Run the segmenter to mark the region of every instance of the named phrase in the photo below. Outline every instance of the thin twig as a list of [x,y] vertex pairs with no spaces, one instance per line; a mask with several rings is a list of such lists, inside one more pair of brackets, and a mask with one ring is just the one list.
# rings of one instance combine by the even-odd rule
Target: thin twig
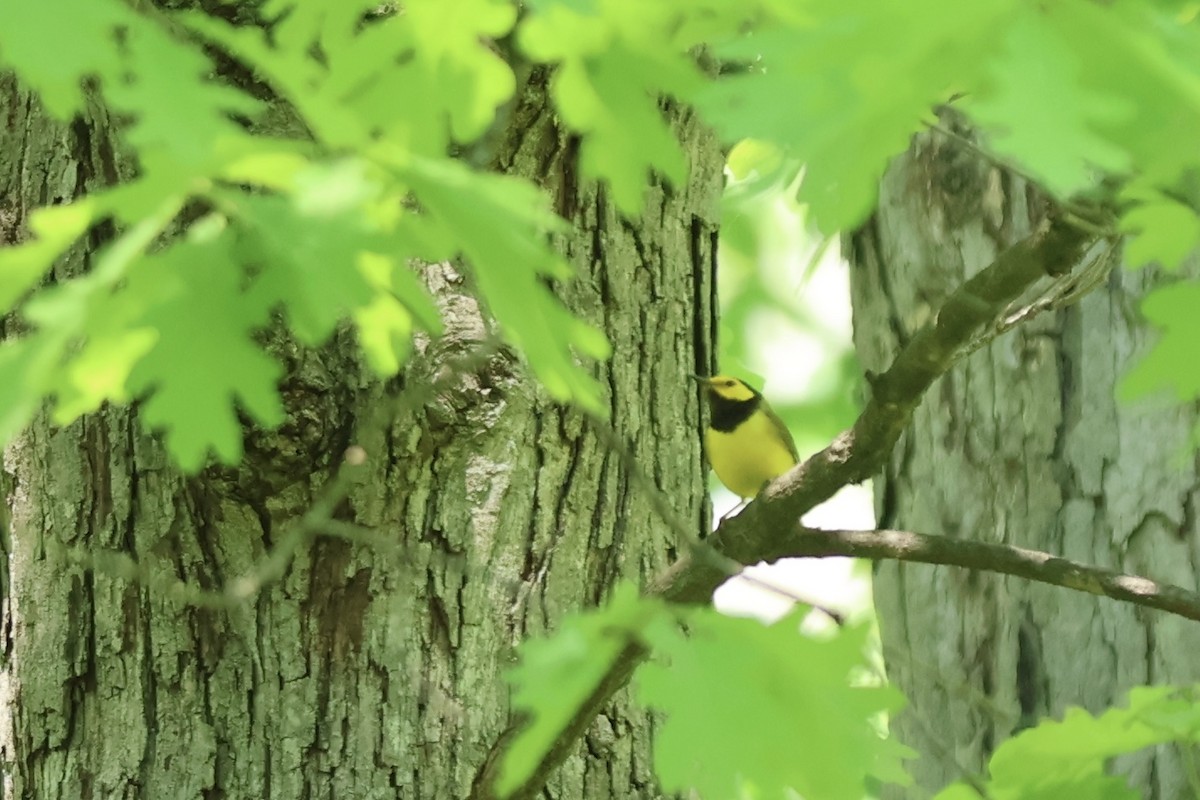
[[[1029,237],[1010,248],[945,299],[934,324],[913,336],[889,369],[874,382],[872,398],[852,428],[837,438],[834,443],[768,486],[745,511],[723,523],[708,543],[728,558],[744,563],[762,561],[778,548],[773,541],[779,530],[790,530],[801,516],[844,486],[871,477],[885,463],[926,390],[957,361],[965,347],[1010,304],[1045,276],[1056,277],[1069,271],[1089,245],[1083,232],[1059,219],[1052,219]],[[647,652],[638,643],[630,643],[613,663],[591,696],[580,706],[523,785],[509,795],[510,800],[531,800],[539,795],[551,772],[561,764],[612,695],[627,682]],[[707,602],[714,588],[727,578],[726,573],[689,551],[650,584],[649,592],[672,601]],[[526,721],[517,719],[494,745],[473,781],[472,800],[490,800],[503,757]]]
[[642,490],[655,512],[672,531],[684,548],[698,560],[721,570],[728,578],[738,577],[751,584],[792,602],[806,605],[825,614],[839,625],[844,624],[844,617],[840,612],[815,602],[788,589],[747,571],[747,565],[724,555],[714,548],[680,517],[667,495],[642,469],[635,453],[605,420],[589,415],[588,420],[601,443],[620,458],[627,475]]
[[248,571],[229,580],[219,590],[206,590],[192,582],[179,579],[169,570],[145,561],[138,561],[128,553],[80,547],[62,547],[61,554],[68,561],[101,574],[136,582],[161,595],[185,605],[216,609],[228,609],[248,602],[264,588],[283,577],[298,551],[319,536],[326,535],[383,545],[384,539],[370,530],[332,518],[336,508],[348,495],[363,463],[358,448],[351,448],[334,478],[323,489],[309,510],[285,529],[277,544]]
[[1119,240],[1110,239],[1104,248],[1080,270],[1057,278],[1050,286],[1035,299],[1019,306],[1015,304],[1010,305],[992,327],[979,335],[963,348],[963,357],[972,354],[1003,334],[1045,311],[1059,310],[1075,303],[1098,286],[1107,278],[1116,262],[1116,256],[1119,246]]
[[842,556],[955,566],[995,573],[1006,574],[1159,610],[1200,622],[1200,593],[1141,577],[1066,559],[1044,552],[1007,545],[894,530],[841,531],[819,530],[793,526],[789,531],[777,532],[773,547],[765,558]]
[[[1098,238],[1109,238],[1115,235],[1113,224],[1107,213],[1102,213],[1097,222],[1097,209],[1086,201],[1074,197],[1055,199],[1066,221],[1073,226]],[[1042,181],[1007,159],[998,155],[963,135],[948,128],[937,122],[926,122],[927,129],[938,133],[952,140],[994,166],[1017,177],[1049,194]]]
[[987,162],[1022,179],[1031,185],[1040,185],[1040,181],[1014,164],[990,151],[963,135],[948,128],[937,122],[927,122],[926,125],[928,130],[938,133],[954,141]]
[[[219,589],[209,590],[179,578],[171,571],[137,559],[127,553],[88,547],[60,547],[61,556],[72,563],[104,575],[136,582],[156,593],[185,605],[216,609],[228,609],[247,603],[286,574],[297,553],[321,536],[336,538],[361,545],[395,549],[399,544],[369,528],[334,518],[335,510],[349,495],[368,456],[358,445],[348,448],[335,476],[322,488],[306,513],[285,527],[276,545],[244,573],[230,579]],[[413,386],[391,403],[378,403],[366,424],[370,427],[380,426],[387,415],[396,415],[424,404],[447,386],[454,377],[475,370],[501,351],[500,339],[488,337],[480,341],[478,347],[460,358],[450,360],[436,379]]]

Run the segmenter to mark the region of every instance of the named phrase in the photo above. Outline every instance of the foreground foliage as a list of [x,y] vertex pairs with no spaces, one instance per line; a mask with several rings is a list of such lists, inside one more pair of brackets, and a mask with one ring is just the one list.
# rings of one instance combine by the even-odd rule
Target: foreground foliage
[[[437,311],[408,262],[463,256],[487,305],[552,396],[603,412],[600,388],[572,354],[602,358],[609,352],[603,334],[567,313],[545,284],[571,273],[547,237],[562,226],[533,185],[468,166],[488,161],[487,134],[518,88],[514,64],[521,59],[555,66],[552,96],[562,121],[581,135],[580,166],[586,176],[606,181],[622,211],[636,214],[653,174],[679,184],[688,166],[655,98],[665,94],[691,104],[730,141],[752,136],[771,144],[738,168],[769,187],[807,165],[798,193],[825,232],[854,224],[869,211],[883,166],[929,118],[931,105],[952,101],[981,128],[986,144],[1062,199],[1099,200],[1131,235],[1130,258],[1175,267],[1200,237],[1195,180],[1200,152],[1186,144],[1200,122],[1200,38],[1189,4],[987,1],[965,5],[936,0],[893,6],[871,2],[757,0],[533,2],[522,16],[509,0],[415,0],[393,14],[372,1],[270,0],[261,6],[267,30],[194,13],[140,13],[118,0],[66,0],[56,5],[12,3],[0,8],[0,58],[62,119],[86,111],[84,82],[96,81],[105,102],[126,120],[124,142],[137,153],[140,174],[126,185],[33,212],[27,242],[0,249],[0,312],[17,311],[33,329],[0,349],[0,440],[21,428],[42,396],[54,398],[57,420],[64,423],[106,402],[147,396],[146,423],[167,432],[169,449],[186,469],[197,469],[210,452],[230,463],[242,452],[235,407],[267,427],[280,423],[275,366],[251,335],[278,309],[301,342],[319,345],[343,317],[354,322],[367,362],[383,376],[401,369],[413,330],[439,331]],[[122,231],[92,273],[45,286],[46,270],[88,229],[108,218]],[[1129,383],[1132,394],[1172,385],[1184,400],[1196,394],[1195,381],[1169,341]],[[217,45],[287,103],[294,118],[282,125],[248,87],[218,81],[205,45]],[[1155,322],[1182,331],[1192,318],[1171,295],[1151,302]],[[726,66],[714,74],[693,55],[701,45]],[[491,42],[503,37],[517,48],[507,61]],[[203,302],[183,302],[204,278]]]
[[[904,698],[893,688],[878,684],[868,657],[867,626],[854,625],[819,634],[801,633],[802,608],[769,626],[756,620],[724,617],[709,609],[681,609],[638,596],[633,586],[619,586],[605,607],[566,618],[554,635],[522,644],[522,663],[510,672],[514,704],[533,719],[510,752],[500,788],[517,787],[537,765],[543,751],[565,727],[621,650],[632,642],[650,654],[635,676],[638,699],[665,716],[655,739],[655,765],[664,791],[698,790],[703,798],[787,798],[792,790],[807,798],[859,800],[881,783],[910,784],[902,762],[917,755],[886,735],[882,720],[902,707]],[[1188,749],[1200,742],[1200,687],[1155,686],[1132,689],[1126,705],[1094,716],[1078,708],[1068,709],[1062,721],[1047,720],[999,745],[984,776],[967,775],[938,794],[936,800],[1043,798],[1118,799],[1139,797],[1124,781],[1105,770],[1114,757],[1166,743]]]
[[[115,0],[0,3],[0,59],[62,120],[91,112],[89,85],[124,124],[122,143],[137,155],[137,177],[96,195],[58,198],[32,213],[21,243],[0,248],[0,312],[20,321],[0,346],[0,442],[14,435],[47,397],[62,424],[107,403],[143,399],[142,422],[165,433],[168,448],[185,470],[242,456],[241,411],[266,428],[283,419],[276,381],[283,370],[255,336],[278,314],[301,343],[318,346],[342,323],[354,326],[366,361],[381,376],[403,368],[414,330],[439,333],[440,317],[412,262],[460,258],[506,337],[552,396],[602,414],[606,401],[586,362],[609,352],[603,334],[569,313],[548,288],[571,272],[551,243],[564,224],[530,182],[489,173],[490,137],[532,63],[553,68],[552,98],[561,122],[579,135],[583,175],[605,182],[621,211],[637,215],[649,180],[680,184],[689,165],[663,114],[663,95],[691,106],[730,143],[753,137],[759,144],[737,168],[743,198],[771,186],[795,185],[815,224],[828,233],[855,224],[869,211],[884,163],[926,126],[936,105],[951,104],[978,126],[983,148],[1022,171],[1099,235],[1127,234],[1129,260],[1175,268],[1200,240],[1200,152],[1191,142],[1200,122],[1200,37],[1192,3],[1000,0],[881,3],[871,0],[533,0],[521,10],[510,0],[409,0],[400,14],[372,0],[266,0],[259,20],[164,12]],[[771,627],[655,605],[625,589],[605,609],[570,621],[549,641],[528,644],[515,679],[515,703],[533,714],[523,746],[513,751],[505,780],[516,786],[562,730],[617,652],[633,643],[654,654],[639,676],[639,698],[666,715],[658,746],[658,772],[665,790],[696,787],[707,797],[859,797],[871,780],[903,780],[902,749],[877,733],[879,718],[899,705],[894,690],[851,682],[862,669],[863,631],[853,627],[822,641],[799,636],[793,618]],[[949,788],[941,797],[1124,797],[1129,793],[1102,769],[1110,756],[1165,742],[1192,743],[1198,730],[1191,690],[1135,690],[1128,707],[1095,717],[1078,712],[1020,735],[997,750],[988,777]],[[1166,332],[1159,347],[1126,381],[1130,396],[1169,387],[1184,401],[1200,394],[1193,358],[1195,286],[1177,282],[1147,299],[1145,313]],[[46,275],[79,240],[106,220],[118,231],[84,275]],[[245,69],[241,82],[215,79],[231,62]]]

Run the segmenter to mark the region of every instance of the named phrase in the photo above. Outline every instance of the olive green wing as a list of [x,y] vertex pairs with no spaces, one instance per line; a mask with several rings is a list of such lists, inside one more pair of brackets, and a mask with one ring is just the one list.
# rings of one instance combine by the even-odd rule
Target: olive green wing
[[792,436],[789,430],[784,422],[764,400],[761,406],[773,428],[780,438],[786,445],[794,460],[798,463],[800,459],[797,449]]

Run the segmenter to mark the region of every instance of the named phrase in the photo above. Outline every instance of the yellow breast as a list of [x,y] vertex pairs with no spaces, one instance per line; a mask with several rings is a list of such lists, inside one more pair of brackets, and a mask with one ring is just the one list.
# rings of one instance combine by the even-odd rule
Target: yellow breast
[[743,498],[751,498],[757,495],[765,484],[792,468],[796,462],[786,444],[782,441],[769,418],[757,412],[732,432],[722,433],[709,428],[706,432],[705,443],[708,458],[719,480],[732,492]]

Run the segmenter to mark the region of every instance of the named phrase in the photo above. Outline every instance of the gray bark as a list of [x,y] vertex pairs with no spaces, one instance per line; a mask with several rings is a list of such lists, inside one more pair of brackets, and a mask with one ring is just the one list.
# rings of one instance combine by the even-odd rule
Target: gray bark
[[[620,576],[640,579],[666,565],[674,544],[619,456],[600,444],[582,416],[547,399],[511,353],[501,351],[463,370],[488,337],[486,321],[453,264],[425,270],[449,324],[446,338],[423,343],[399,379],[378,382],[361,365],[349,334],[314,353],[274,333],[271,346],[286,362],[287,422],[276,432],[251,432],[243,464],[182,476],[129,408],[108,408],[59,430],[42,415],[4,452],[0,701],[0,742],[6,798],[461,798],[510,714],[503,675],[522,639],[553,628],[565,613],[597,604]],[[701,529],[707,504],[696,425],[700,413],[686,375],[710,368],[714,310],[715,206],[721,178],[720,151],[692,118],[676,113],[673,121],[695,167],[687,184],[674,190],[651,185],[643,218],[623,220],[600,190],[577,179],[573,141],[556,124],[537,75],[518,102],[496,157],[505,171],[539,180],[574,226],[560,243],[580,275],[558,289],[573,310],[605,329],[615,348],[612,361],[597,366],[617,430],[664,493]],[[100,112],[67,126],[55,124],[10,76],[0,78],[0,193],[0,241],[20,241],[28,210],[48,201],[66,202],[128,174],[111,125]],[[648,745],[651,722],[619,695],[549,787],[558,798],[656,798]],[[374,531],[372,544],[319,536],[304,542],[280,579],[231,609],[197,607],[187,597],[263,574],[263,564],[323,493],[352,444],[364,448],[367,464],[334,515]],[[103,234],[72,253],[60,275],[82,270]]]
[[[1194,410],[1154,401],[1120,406],[1114,398],[1114,385],[1154,340],[1136,309],[1155,272],[1116,269],[1108,281],[1079,304],[1021,325],[968,358],[932,387],[876,487],[880,526],[1029,547],[1197,589],[1197,532],[1193,508],[1198,464],[1187,445],[1196,421]],[[926,754],[914,767],[919,786],[934,791],[968,771],[979,772],[996,747],[1015,732],[1074,704],[1098,713],[1136,684],[1196,681],[1200,676],[1200,628],[1184,620],[1104,599],[1017,580],[945,567],[884,563],[875,570],[875,594],[889,675],[910,698],[911,707],[894,721],[901,739]],[[918,136],[909,152],[892,163],[882,184],[878,213],[850,238],[856,347],[866,370],[881,371],[911,334],[930,320],[943,296],[1036,226],[1043,204],[1027,186],[940,133]],[[1165,748],[1124,759],[1119,766],[1146,798],[1176,798],[1188,792],[1177,752]]]

